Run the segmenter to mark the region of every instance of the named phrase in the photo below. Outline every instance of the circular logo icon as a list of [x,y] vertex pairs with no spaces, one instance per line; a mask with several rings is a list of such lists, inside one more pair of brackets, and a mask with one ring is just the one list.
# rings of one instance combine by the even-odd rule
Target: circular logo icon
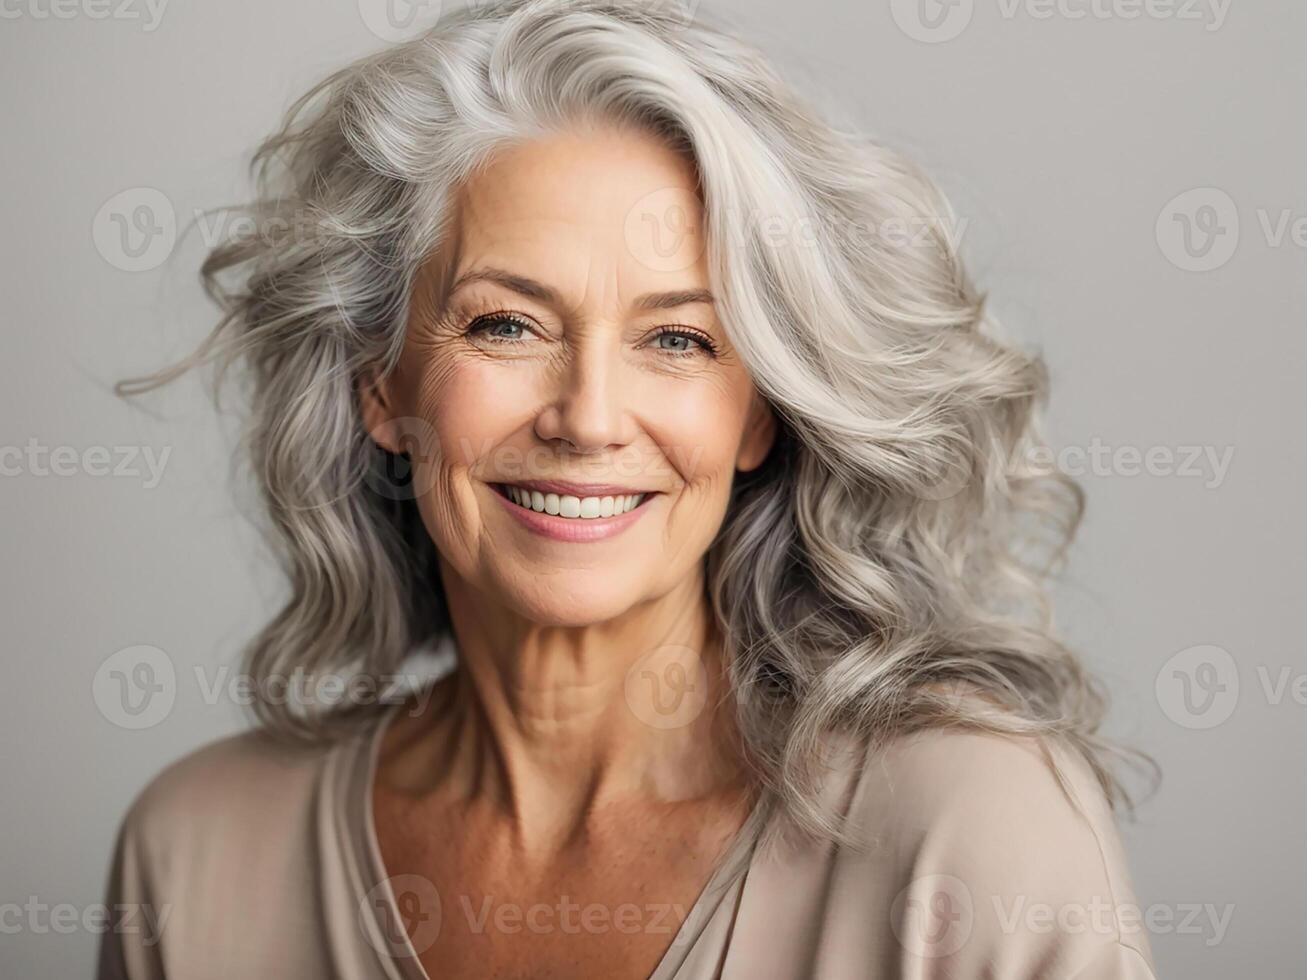
[[921,958],[936,958],[950,955],[960,950],[972,933],[974,922],[974,908],[970,891],[961,879],[947,874],[931,874],[914,879],[897,894],[891,906],[891,927],[901,946],[909,953]]
[[157,268],[169,257],[176,242],[176,217],[174,207],[165,194],[155,188],[139,187],[120,192],[104,203],[92,222],[92,238],[97,252],[114,268],[128,272],[140,272]]
[[971,481],[973,473],[972,463],[968,456],[958,453],[946,459],[932,461],[929,470],[924,474],[924,478],[914,489],[914,494],[922,500],[941,501],[952,498],[967,488]]
[[891,14],[897,26],[909,38],[924,43],[942,43],[958,38],[969,25],[974,14],[974,0],[891,0]]
[[629,252],[645,267],[656,272],[682,271],[693,267],[704,254],[706,243],[700,219],[702,207],[697,197],[691,190],[679,188],[665,188],[645,194],[628,212],[624,224],[624,238]]
[[93,698],[100,712],[108,721],[124,729],[143,729],[155,726],[169,716],[175,702],[177,688],[174,664],[164,650],[148,645],[138,645],[119,650],[104,660],[95,674],[92,685]]
[[1189,729],[1205,729],[1215,727],[1228,719],[1236,708],[1239,694],[1239,678],[1236,663],[1227,651],[1215,645],[1197,645],[1182,650],[1167,660],[1157,674],[1155,688],[1158,703],[1166,716],[1175,723]]
[[625,681],[625,698],[631,710],[642,722],[656,729],[671,729],[685,727],[700,715],[706,705],[708,693],[707,674],[698,652],[688,646],[666,645],[655,649],[644,655],[628,670]]
[[439,18],[441,10],[440,0],[358,0],[358,10],[365,27],[377,38],[388,43],[397,43],[411,39],[434,25]]
[[1166,259],[1180,269],[1193,272],[1208,272],[1224,266],[1234,255],[1239,242],[1240,224],[1237,206],[1229,194],[1217,188],[1206,187],[1188,190],[1169,201],[1158,216],[1155,231],[1158,244]]
[[683,29],[687,28],[693,21],[699,5],[698,0],[648,0],[647,7],[656,13],[673,22],[676,27]]
[[429,949],[439,936],[441,925],[441,901],[434,883],[421,875],[399,874],[383,880],[366,893],[359,905],[360,926],[369,943],[384,956],[395,958],[419,955]]
[[[386,421],[371,437],[370,447],[372,456],[364,481],[376,494],[391,500],[413,500],[422,496],[431,489],[436,479],[439,442],[435,429],[425,420],[414,417],[405,417]],[[381,445],[378,436],[382,436],[396,451],[390,451]]]

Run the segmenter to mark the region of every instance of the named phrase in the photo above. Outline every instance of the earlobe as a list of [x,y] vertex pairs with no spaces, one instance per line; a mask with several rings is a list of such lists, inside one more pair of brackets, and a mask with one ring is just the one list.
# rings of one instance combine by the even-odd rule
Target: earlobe
[[395,437],[393,422],[394,418],[386,380],[377,378],[374,371],[370,370],[360,374],[356,381],[357,400],[364,429],[377,444],[389,452],[398,453],[398,441]]
[[768,455],[775,441],[777,429],[777,422],[775,414],[769,402],[760,394],[755,391],[747,429],[738,454],[736,468],[741,472],[749,472],[761,465]]

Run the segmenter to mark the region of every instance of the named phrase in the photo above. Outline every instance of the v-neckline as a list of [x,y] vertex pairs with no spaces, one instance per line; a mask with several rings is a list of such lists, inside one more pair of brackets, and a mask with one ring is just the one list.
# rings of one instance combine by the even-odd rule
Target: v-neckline
[[[381,744],[392,721],[405,705],[401,702],[390,707],[371,731],[360,738],[362,745],[355,758],[361,759],[363,771],[360,781],[349,780],[350,784],[361,785],[361,790],[348,804],[347,818],[351,824],[349,838],[361,846],[364,876],[357,907],[372,907],[379,919],[398,924],[403,920],[388,882],[394,877],[385,867],[375,826],[373,799]],[[757,841],[750,842],[747,854],[737,861],[727,861],[744,834],[750,830],[760,806],[756,801],[751,811],[718,856],[714,869],[647,980],[675,980],[681,964],[673,964],[673,955],[683,946],[682,961],[689,955],[716,907],[707,907],[724,897],[733,867],[745,878],[752,867]],[[398,937],[399,955],[388,957],[378,948],[376,952],[388,974],[403,980],[431,980],[422,964],[406,928],[400,928]],[[377,890],[376,901],[366,902],[366,896]],[[693,936],[689,935],[691,929],[697,930]]]

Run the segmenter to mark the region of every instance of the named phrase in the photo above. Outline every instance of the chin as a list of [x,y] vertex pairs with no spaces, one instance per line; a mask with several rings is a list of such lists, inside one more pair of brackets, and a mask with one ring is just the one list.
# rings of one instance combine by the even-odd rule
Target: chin
[[[595,583],[598,588],[605,584],[609,588],[588,590],[575,588],[535,590],[504,599],[525,619],[540,626],[561,627],[582,627],[609,621],[621,616],[645,598],[625,590],[614,590],[612,581]],[[588,577],[581,573],[569,573],[582,578]]]

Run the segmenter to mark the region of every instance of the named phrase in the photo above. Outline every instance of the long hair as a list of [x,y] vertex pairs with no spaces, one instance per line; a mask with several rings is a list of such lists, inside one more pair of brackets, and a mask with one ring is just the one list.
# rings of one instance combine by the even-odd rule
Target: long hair
[[[778,441],[762,467],[737,479],[723,525],[706,557],[710,600],[724,639],[736,720],[763,798],[810,833],[840,840],[845,832],[817,800],[826,734],[846,730],[879,744],[918,727],[952,725],[1066,739],[1090,765],[1112,803],[1128,798],[1110,764],[1114,749],[1097,735],[1105,704],[1099,686],[1055,634],[1047,589],[1082,516],[1083,492],[1069,477],[1036,464],[1048,380],[1042,358],[1006,342],[961,264],[951,208],[928,177],[897,152],[825,119],[790,90],[757,51],[671,5],[611,0],[504,0],[452,11],[423,35],[355,61],[306,92],[253,157],[258,196],[248,210],[261,231],[216,245],[202,266],[202,281],[225,315],[196,351],[173,367],[119,384],[120,395],[150,390],[209,358],[248,369],[248,452],[290,582],[289,600],[248,646],[246,667],[256,680],[300,670],[380,677],[397,670],[413,648],[450,630],[433,547],[410,496],[379,492],[378,468],[394,464],[362,428],[357,386],[364,370],[391,371],[399,356],[417,272],[449,229],[452,191],[499,147],[595,117],[644,127],[690,155],[699,176],[712,292],[729,338],[778,418]],[[267,727],[309,738],[330,738],[350,727],[360,712],[262,702],[255,709]]]

